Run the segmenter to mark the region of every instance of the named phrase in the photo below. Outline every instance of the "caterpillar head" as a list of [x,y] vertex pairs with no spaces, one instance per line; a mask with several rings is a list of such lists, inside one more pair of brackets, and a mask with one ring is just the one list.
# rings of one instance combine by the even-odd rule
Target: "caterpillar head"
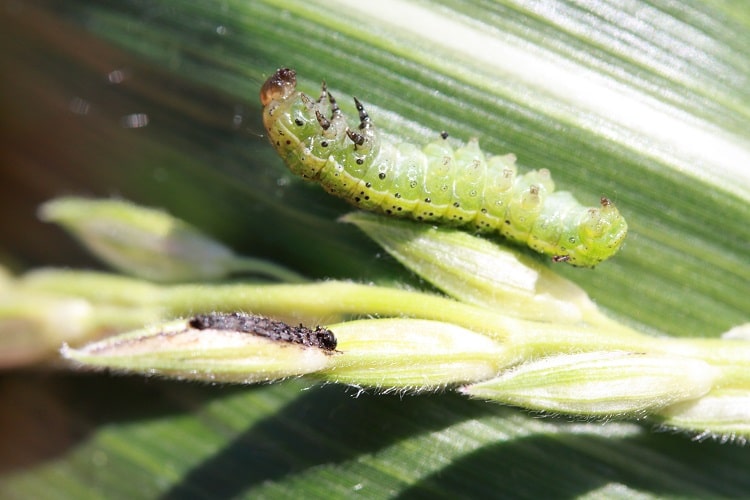
[[293,94],[296,89],[296,72],[288,68],[280,68],[270,77],[266,81],[263,85],[260,92],[260,97],[261,103],[265,106],[275,100],[284,100]]

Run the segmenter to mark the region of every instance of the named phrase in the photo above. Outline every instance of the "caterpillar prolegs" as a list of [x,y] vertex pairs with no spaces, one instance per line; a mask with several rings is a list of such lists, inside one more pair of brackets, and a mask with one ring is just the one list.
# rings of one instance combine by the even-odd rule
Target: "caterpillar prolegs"
[[602,196],[599,207],[584,207],[568,192],[556,192],[548,169],[535,170],[522,175],[517,174],[514,155],[484,157],[475,139],[455,150],[445,139],[447,135],[422,147],[407,143],[390,143],[379,134],[361,103],[355,98],[360,123],[356,130],[351,129],[333,97],[323,84],[321,96],[316,100],[296,90],[296,72],[282,67],[266,81],[259,93],[264,106],[263,119],[271,143],[292,172],[310,180],[319,182],[327,191],[363,209],[388,215],[472,228],[480,232],[497,232],[514,242],[524,244],[561,262],[584,267],[592,267],[616,253],[627,234],[627,224],[610,200]]

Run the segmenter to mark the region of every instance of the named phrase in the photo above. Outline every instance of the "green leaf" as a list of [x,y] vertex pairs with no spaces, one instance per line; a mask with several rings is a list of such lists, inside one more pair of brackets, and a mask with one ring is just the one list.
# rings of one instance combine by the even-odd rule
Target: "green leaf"
[[517,249],[498,245],[490,241],[475,237],[465,232],[408,221],[387,218],[364,212],[357,212],[345,215],[341,220],[355,224],[406,267],[430,282],[449,296],[511,316],[554,322],[580,322],[596,315],[596,307],[581,289],[538,262],[519,254]]
[[[607,2],[519,4],[508,2],[285,2],[134,2],[67,2],[48,8],[16,3],[0,12],[3,69],[14,77],[2,79],[2,234],[3,252],[20,266],[86,263],[69,240],[33,219],[37,204],[59,194],[112,195],[165,209],[240,252],[274,260],[308,276],[422,285],[352,227],[334,222],[350,208],[289,174],[264,140],[257,93],[266,76],[282,65],[296,68],[304,91],[316,95],[323,79],[350,115],[352,94],[364,102],[377,127],[405,141],[425,141],[445,129],[458,142],[477,136],[488,153],[516,153],[521,169],[549,168],[557,184],[591,205],[606,193],[627,218],[631,232],[620,254],[594,270],[559,270],[616,316],[644,329],[680,336],[712,337],[749,320],[750,158],[749,13],[744,3],[634,1],[619,7]],[[14,372],[0,378],[3,399],[0,492],[3,497],[314,496],[614,496],[740,497],[748,493],[748,453],[737,446],[692,442],[683,435],[654,434],[649,424],[572,422],[557,418],[537,419],[524,412],[446,394],[412,397],[358,395],[339,386],[312,387],[308,380],[242,389],[98,375]],[[133,116],[148,115],[148,126],[138,128]]]
[[254,273],[292,282],[305,281],[299,276],[271,263],[234,255],[231,250],[202,234],[188,224],[162,211],[141,207],[119,200],[91,200],[73,197],[65,197],[48,201],[40,207],[39,216],[42,220],[59,224],[75,237],[90,251],[104,262],[123,273],[159,282],[170,282],[212,280],[220,279],[234,272]]

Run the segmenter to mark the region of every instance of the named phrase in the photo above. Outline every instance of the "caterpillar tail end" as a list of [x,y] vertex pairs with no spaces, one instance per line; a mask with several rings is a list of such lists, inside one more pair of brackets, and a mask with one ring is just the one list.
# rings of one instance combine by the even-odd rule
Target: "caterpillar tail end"
[[608,259],[618,252],[627,234],[628,227],[626,222],[613,203],[607,197],[601,197],[599,209],[589,209],[580,226],[579,233],[582,245],[579,254],[566,262],[583,267],[592,267],[601,262]]

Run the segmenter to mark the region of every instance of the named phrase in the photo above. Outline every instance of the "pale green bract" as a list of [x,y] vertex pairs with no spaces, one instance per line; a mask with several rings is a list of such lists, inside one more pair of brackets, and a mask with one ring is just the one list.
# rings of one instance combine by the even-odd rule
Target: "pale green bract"
[[409,143],[392,144],[378,133],[361,103],[355,99],[360,122],[357,130],[351,130],[336,102],[324,85],[319,99],[315,100],[296,90],[296,72],[283,67],[267,80],[261,90],[261,100],[264,106],[263,119],[271,143],[290,169],[296,174],[319,183],[329,192],[363,209],[390,215],[471,228],[479,232],[498,233],[514,242],[526,245],[558,262],[567,262],[575,266],[592,267],[615,254],[620,247],[627,233],[627,223],[608,198],[602,196],[599,207],[584,207],[567,192],[555,192],[549,170],[543,169],[518,175],[513,155],[484,157],[476,139],[455,150],[445,139],[447,135],[421,148]]

